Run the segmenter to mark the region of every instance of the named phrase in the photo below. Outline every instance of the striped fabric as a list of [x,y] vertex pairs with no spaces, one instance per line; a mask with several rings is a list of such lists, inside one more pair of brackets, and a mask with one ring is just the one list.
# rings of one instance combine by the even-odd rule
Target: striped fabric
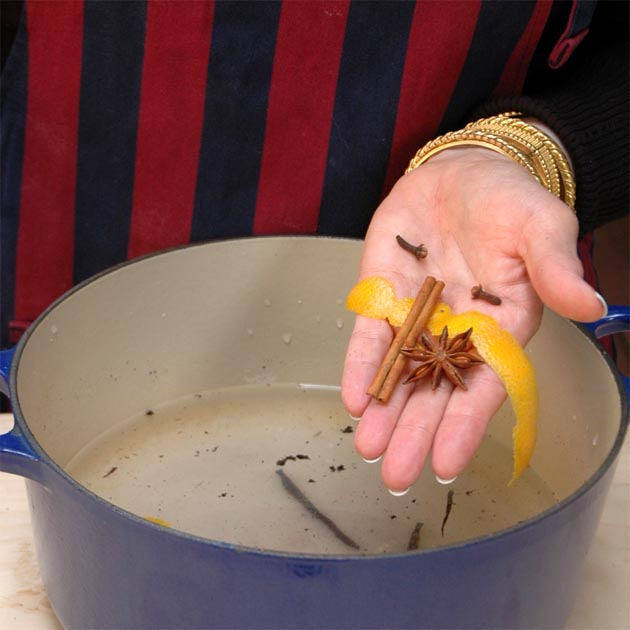
[[13,342],[43,309],[74,284],[125,259],[188,242],[243,235],[300,233],[363,236],[376,206],[403,171],[418,146],[441,131],[460,125],[471,108],[494,94],[519,94],[550,12],[550,0],[501,2],[474,0],[405,2],[319,1],[251,2],[169,1],[101,2],[27,0],[25,15],[3,75],[2,280],[2,345]]

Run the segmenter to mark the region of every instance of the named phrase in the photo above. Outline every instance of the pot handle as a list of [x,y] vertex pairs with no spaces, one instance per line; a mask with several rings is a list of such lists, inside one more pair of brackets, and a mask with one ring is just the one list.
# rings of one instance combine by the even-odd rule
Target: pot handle
[[[42,469],[39,456],[32,447],[16,422],[10,432],[0,435],[0,471],[18,475],[41,482],[41,475]],[[4,395],[9,396],[9,373],[14,352],[14,348],[0,351],[0,390]]]
[[[630,306],[625,306],[616,305],[609,306],[607,315],[599,320],[585,324],[585,327],[591,331],[597,339],[616,333],[630,331]],[[625,388],[627,398],[630,402],[630,377],[622,374],[621,378]]]
[[15,347],[5,350],[0,350],[0,392],[8,397],[9,395],[9,376],[10,368],[15,348]]

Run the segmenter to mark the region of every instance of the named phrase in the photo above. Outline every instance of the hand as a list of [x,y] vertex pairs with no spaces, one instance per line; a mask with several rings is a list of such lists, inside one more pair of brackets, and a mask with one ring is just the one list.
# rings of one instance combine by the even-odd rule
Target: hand
[[[415,296],[426,275],[432,275],[446,283],[442,298],[456,313],[474,309],[491,315],[524,346],[538,328],[542,314],[542,302],[562,316],[579,321],[592,321],[602,316],[606,304],[582,278],[582,266],[576,254],[578,223],[572,210],[541,186],[522,166],[499,154],[483,148],[457,148],[444,151],[402,178],[374,214],[367,235],[358,279],[378,274],[393,282],[398,297]],[[382,477],[389,490],[402,493],[418,478],[430,451],[434,473],[444,481],[458,475],[465,469],[482,439],[488,423],[506,397],[502,383],[486,364],[464,372],[469,391],[455,390],[447,379],[433,392],[428,381],[410,385],[398,385],[388,404],[377,403],[366,392],[393,338],[389,323],[358,316],[348,347],[342,381],[342,398],[350,415],[361,418],[355,437],[356,450],[368,461],[382,456]],[[429,256],[419,261],[398,246],[395,237],[398,233],[413,244],[425,244]],[[501,306],[492,306],[480,300],[472,301],[470,290],[476,283],[502,298]]]

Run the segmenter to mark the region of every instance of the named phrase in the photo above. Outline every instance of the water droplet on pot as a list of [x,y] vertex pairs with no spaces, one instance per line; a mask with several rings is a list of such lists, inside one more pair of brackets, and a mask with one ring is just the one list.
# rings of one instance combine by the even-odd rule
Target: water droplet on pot
[[246,328],[246,333],[251,336],[254,334],[254,330],[251,328]]
[[271,300],[267,298],[265,298],[263,302],[264,306],[266,307],[270,307],[271,305]]
[[166,318],[166,313],[164,312],[160,314],[162,315],[161,316],[162,318]]
[[288,332],[286,332],[282,334],[282,339],[285,344],[290,344],[292,340],[292,333]]
[[593,447],[597,446],[599,439],[599,433],[597,433],[593,438],[592,443]]
[[336,299],[336,304],[338,305],[342,305],[344,301],[343,299],[339,298]]
[[53,335],[58,333],[58,327],[56,325],[52,325],[50,330]]
[[336,327],[341,330],[344,326],[344,323],[342,319],[340,318],[339,317],[336,321]]

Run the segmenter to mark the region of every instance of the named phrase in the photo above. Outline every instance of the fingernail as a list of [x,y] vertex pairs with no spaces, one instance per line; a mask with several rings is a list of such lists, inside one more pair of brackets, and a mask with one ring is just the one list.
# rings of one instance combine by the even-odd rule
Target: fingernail
[[356,417],[351,414],[349,414],[349,416],[352,420],[357,422],[361,420],[361,417]]
[[443,485],[448,485],[454,482],[457,478],[457,476],[454,477],[450,479],[443,479],[436,475],[435,477],[437,482]]
[[608,312],[608,307],[607,303],[603,297],[600,293],[596,291],[595,294],[598,299],[601,303],[604,310],[601,316],[602,318],[607,316]]
[[391,495],[396,497],[400,497],[405,495],[409,492],[410,488],[400,491],[396,491],[389,489],[388,490]]
[[382,459],[382,455],[380,455],[374,459],[369,460],[371,459],[362,458],[364,462],[368,463],[369,464],[376,463]]

